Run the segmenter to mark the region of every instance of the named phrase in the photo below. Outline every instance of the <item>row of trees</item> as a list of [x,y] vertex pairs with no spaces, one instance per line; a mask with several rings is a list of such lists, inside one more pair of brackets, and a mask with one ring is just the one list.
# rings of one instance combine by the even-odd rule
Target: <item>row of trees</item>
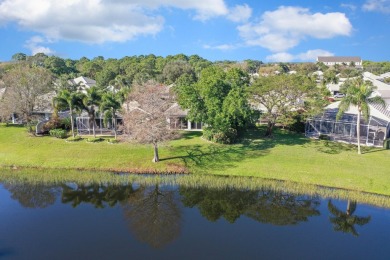
[[[165,84],[175,82],[174,97],[183,109],[188,110],[188,119],[194,122],[202,122],[206,125],[204,136],[210,140],[222,143],[232,143],[249,127],[255,124],[259,116],[259,111],[262,110],[262,118],[268,121],[266,136],[272,137],[274,125],[290,126],[299,121],[319,113],[327,102],[325,98],[328,94],[323,86],[317,86],[315,79],[305,72],[319,67],[303,66],[305,73],[271,75],[254,79],[248,74],[248,66],[255,72],[262,62],[246,61],[246,70],[238,63],[221,62],[212,64],[197,56],[175,55],[164,59],[169,60],[163,68]],[[47,68],[50,61],[61,58],[40,56],[32,58],[19,54],[15,59],[20,61],[4,74],[3,79],[6,91],[1,102],[1,113],[5,116],[13,112],[23,115],[28,123],[30,121],[34,106],[39,98],[51,90],[57,91],[54,101],[55,108],[60,110],[69,109],[72,122],[74,113],[84,110],[88,113],[94,136],[95,136],[95,118],[97,109],[108,118],[115,119],[117,113],[126,99],[130,86],[134,86],[127,102],[137,100],[137,108],[124,111],[125,129],[141,142],[153,143],[155,152],[154,161],[158,161],[157,143],[174,136],[167,128],[166,111],[173,102],[172,96],[163,85],[146,77],[138,85],[134,80],[130,83],[121,74],[114,77],[116,91],[102,93],[103,88],[98,86],[88,89],[86,93],[77,92],[75,86],[69,84],[66,79],[60,78],[54,86],[52,83],[55,77]],[[138,66],[134,64],[121,68],[128,71],[149,65],[150,73],[155,72],[157,62],[161,57],[150,56],[126,57],[120,60],[105,60],[102,56],[91,61],[82,58],[75,66],[80,63],[101,64],[122,65],[131,60],[139,60]],[[324,80],[337,82],[334,68],[325,72]],[[340,114],[352,103],[345,103],[354,96],[353,91],[345,90],[349,98],[341,105]],[[361,112],[367,114],[364,105],[359,104]],[[72,123],[72,136],[76,135]],[[192,64],[199,64],[198,68]],[[116,125],[114,130],[116,138]],[[365,96],[367,101],[370,96]]]
[[120,59],[106,59],[101,56],[90,59],[83,57],[78,60],[65,59],[55,56],[46,56],[45,54],[39,53],[33,56],[28,56],[22,53],[17,53],[11,57],[14,62],[21,62],[28,63],[34,66],[41,66],[51,71],[56,77],[73,78],[80,76],[85,76],[96,80],[98,87],[104,88],[110,85],[114,86],[123,84],[127,85],[144,83],[149,80],[154,80],[168,85],[174,83],[181,74],[185,73],[197,77],[203,69],[212,65],[216,65],[224,68],[233,67],[238,67],[249,73],[257,72],[262,62],[254,60],[246,60],[242,62],[224,61],[211,62],[197,55],[188,56],[183,54],[171,55],[164,57],[152,55],[127,56]]

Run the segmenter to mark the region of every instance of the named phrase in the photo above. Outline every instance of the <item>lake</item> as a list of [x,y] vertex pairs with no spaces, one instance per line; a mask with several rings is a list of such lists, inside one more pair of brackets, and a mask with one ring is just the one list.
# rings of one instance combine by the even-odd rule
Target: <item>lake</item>
[[172,185],[140,185],[136,183],[120,185],[78,184],[72,182],[60,184],[20,184],[1,183],[0,188],[0,258],[7,259],[390,259],[390,210],[388,209],[355,202],[351,200],[339,200],[310,195],[296,195],[264,188],[256,190],[251,190],[228,188],[213,189],[202,187],[183,187]]

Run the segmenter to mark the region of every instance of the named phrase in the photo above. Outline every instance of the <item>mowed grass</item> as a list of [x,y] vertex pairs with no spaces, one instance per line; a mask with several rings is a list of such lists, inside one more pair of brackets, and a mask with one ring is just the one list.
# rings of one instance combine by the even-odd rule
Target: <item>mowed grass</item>
[[153,150],[151,145],[140,145],[129,143],[110,144],[106,142],[94,143],[88,143],[84,141],[68,143],[63,140],[50,137],[32,137],[28,136],[25,129],[12,127],[0,127],[0,166],[15,166],[93,170],[150,173],[157,172],[162,173],[189,172],[195,174],[204,174],[248,176],[280,180],[292,181],[304,184],[311,184],[386,195],[390,195],[390,150],[363,147],[363,155],[358,155],[355,146],[326,141],[310,140],[301,135],[278,131],[273,139],[262,138],[262,129],[248,132],[247,136],[238,144],[232,145],[221,145],[208,142],[202,139],[200,132],[184,132],[181,138],[161,145],[160,150],[161,163],[152,163]]
[[151,173],[156,172],[179,172],[183,170],[172,162],[165,162],[156,164],[152,162],[153,154],[152,146],[125,143],[111,144],[105,141],[94,143],[90,143],[85,140],[74,142],[67,142],[63,139],[59,139],[48,136],[38,137],[31,136],[27,134],[26,129],[18,127],[0,127],[0,166],[41,167],[39,168],[66,169],[86,169],[106,171],[143,172]]

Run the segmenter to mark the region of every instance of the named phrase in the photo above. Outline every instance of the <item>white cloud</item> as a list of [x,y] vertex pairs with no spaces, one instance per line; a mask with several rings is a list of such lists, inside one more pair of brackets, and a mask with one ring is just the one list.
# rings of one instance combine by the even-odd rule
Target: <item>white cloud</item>
[[373,11],[385,13],[389,14],[390,12],[390,0],[368,0],[363,6],[363,10],[368,11]]
[[294,55],[286,52],[282,52],[273,54],[266,57],[266,60],[276,62],[281,62],[302,61],[315,61],[318,56],[333,56],[334,54],[328,51],[320,49],[316,49],[314,50],[308,50],[307,52],[301,53]]
[[239,46],[235,45],[227,44],[222,44],[220,45],[213,46],[209,45],[203,45],[204,50],[205,49],[209,49],[220,50],[225,51],[235,49]]
[[53,39],[61,39],[74,40],[92,43],[102,43],[107,41],[120,42],[130,40],[142,35],[154,35],[158,33],[163,29],[164,23],[164,18],[158,14],[160,8],[176,8],[184,10],[194,10],[194,19],[205,20],[217,16],[225,16],[230,13],[223,0],[167,0],[163,1],[157,0],[68,0],[64,1],[42,0],[2,0],[0,3],[0,23],[14,22],[24,29],[42,33],[45,37]]
[[146,7],[150,8],[155,9],[162,7],[170,7],[177,8],[185,10],[195,10],[196,14],[193,18],[200,20],[206,20],[211,18],[217,16],[227,15],[229,11],[223,0],[114,0],[112,1],[108,0],[104,1],[111,2],[115,2],[128,3],[130,2],[142,7]]
[[283,52],[298,45],[301,41],[308,37],[319,39],[326,39],[338,36],[349,36],[352,30],[352,25],[344,13],[335,12],[333,13],[311,13],[307,8],[281,6],[275,11],[267,11],[262,16],[260,22],[256,23],[248,23],[238,27],[240,35],[248,45],[260,46],[268,49],[274,52]]
[[279,52],[281,53],[276,53],[268,56],[267,55],[266,60],[276,62],[290,62],[294,60],[294,55],[284,52]]
[[228,15],[227,16],[228,19],[234,22],[246,22],[251,17],[252,13],[252,9],[246,4],[242,5],[236,5],[235,7],[231,8]]
[[26,42],[25,47],[31,50],[31,54],[34,55],[38,53],[43,53],[47,55],[51,55],[55,54],[55,52],[49,48],[42,45],[48,42],[43,39],[44,38],[37,36],[35,36],[31,38]]

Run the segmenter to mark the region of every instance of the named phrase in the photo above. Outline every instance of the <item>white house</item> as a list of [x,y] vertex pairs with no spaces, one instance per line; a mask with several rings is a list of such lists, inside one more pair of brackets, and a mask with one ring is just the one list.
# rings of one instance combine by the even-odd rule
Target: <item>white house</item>
[[81,76],[80,77],[73,79],[69,80],[69,83],[75,86],[78,86],[79,88],[78,90],[84,93],[86,93],[86,90],[93,86],[96,86],[96,81],[87,77]]
[[383,81],[384,79],[389,73],[386,73],[379,76],[377,76],[369,72],[364,72],[363,74],[364,80],[371,81],[374,87],[375,85],[376,89],[376,94],[380,96],[384,99],[386,103],[390,105],[390,84],[388,84]]
[[362,67],[362,60],[360,57],[356,56],[318,56],[316,61],[324,63],[327,66],[342,65],[348,65],[353,64],[357,67]]

